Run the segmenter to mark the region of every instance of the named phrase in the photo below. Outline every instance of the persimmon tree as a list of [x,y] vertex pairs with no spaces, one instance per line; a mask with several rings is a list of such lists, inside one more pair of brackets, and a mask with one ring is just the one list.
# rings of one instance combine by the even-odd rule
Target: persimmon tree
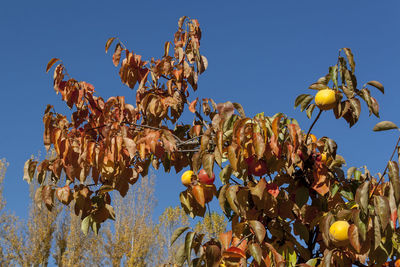
[[[192,217],[205,215],[208,201],[217,199],[225,216],[229,219],[231,230],[209,240],[189,227],[178,228],[171,241],[185,233],[185,241],[178,251],[178,266],[186,262],[191,266],[351,266],[367,266],[396,260],[399,256],[399,239],[398,208],[400,201],[399,163],[392,159],[398,148],[398,144],[383,173],[374,178],[366,168],[361,170],[354,167],[343,170],[345,160],[337,152],[337,143],[328,137],[311,138],[311,131],[325,109],[331,108],[336,119],[343,118],[351,127],[359,120],[362,101],[368,106],[369,113],[379,117],[379,106],[369,88],[374,87],[384,93],[384,87],[377,81],[366,82],[361,88],[357,83],[354,56],[349,48],[340,49],[337,63],[329,68],[329,72],[311,85],[310,89],[321,90],[329,88],[335,91],[335,104],[321,110],[314,102],[314,94],[300,94],[294,103],[312,119],[313,111],[319,111],[311,125],[306,131],[300,127],[296,120],[281,113],[270,116],[261,113],[249,118],[240,103],[215,103],[211,98],[193,99],[190,92],[198,90],[198,78],[207,68],[207,58],[200,53],[201,31],[197,20],[181,17],[173,41],[165,43],[163,57],[146,60],[130,50],[117,38],[111,38],[106,42],[105,51],[115,46],[112,61],[119,71],[122,83],[135,90],[136,103],[128,103],[123,96],[115,96],[105,100],[96,94],[94,86],[84,81],[78,81],[70,76],[61,60],[54,58],[47,65],[47,72],[57,63],[54,70],[54,89],[72,111],[71,118],[56,112],[50,104],[46,107],[44,117],[44,146],[55,149],[56,155],[39,163],[31,159],[26,162],[24,178],[28,181],[36,178],[42,186],[36,191],[36,199],[51,209],[56,198],[66,205],[73,205],[76,214],[81,216],[83,232],[87,232],[89,228],[97,232],[104,221],[115,216],[109,191],[115,190],[124,196],[132,185],[152,167],[169,173],[173,168],[177,174],[185,168],[193,171],[192,179],[186,190],[178,194],[181,204],[186,213]],[[330,232],[330,226],[339,219],[349,223],[347,241],[336,241]],[[201,184],[196,176],[200,169],[204,169],[210,177],[219,171],[219,177],[223,185],[219,188]],[[186,109],[194,114],[194,120],[187,124],[176,123]],[[376,125],[375,130],[398,128],[393,123],[383,122]],[[54,181],[65,179],[65,187],[56,187]]]

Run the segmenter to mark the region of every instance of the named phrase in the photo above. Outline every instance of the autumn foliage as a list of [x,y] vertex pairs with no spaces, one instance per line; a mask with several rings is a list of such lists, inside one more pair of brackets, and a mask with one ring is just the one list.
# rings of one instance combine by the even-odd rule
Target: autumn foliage
[[[249,118],[240,103],[215,103],[211,98],[191,99],[190,92],[198,90],[198,78],[207,68],[207,59],[200,52],[201,31],[197,20],[181,17],[172,42],[165,42],[163,58],[146,60],[131,51],[117,38],[110,38],[105,45],[106,53],[114,44],[113,63],[118,69],[122,83],[135,90],[136,103],[127,103],[124,97],[118,96],[105,100],[96,94],[94,85],[73,79],[59,59],[52,59],[47,66],[47,72],[56,63],[54,74],[54,89],[72,111],[71,118],[55,112],[49,104],[44,115],[44,144],[47,149],[53,147],[57,153],[54,157],[40,162],[28,160],[25,166],[25,179],[31,181],[35,176],[41,185],[45,179],[58,180],[65,176],[65,186],[58,188],[50,183],[42,186],[36,191],[36,200],[43,202],[50,210],[54,205],[55,198],[67,205],[72,203],[75,213],[81,217],[84,232],[90,228],[97,233],[104,220],[115,218],[109,191],[116,190],[124,197],[129,188],[152,167],[169,172],[174,168],[177,173],[186,168],[197,174],[203,168],[210,178],[219,169],[219,177],[223,186],[210,189],[195,178],[185,191],[178,195],[184,211],[192,217],[205,215],[208,201],[217,198],[222,210],[231,223],[231,230],[206,241],[203,235],[186,227],[178,228],[174,235],[175,239],[185,233],[185,241],[175,262],[181,266],[185,261],[196,266],[317,266],[339,266],[383,264],[400,256],[399,246],[398,207],[400,203],[399,163],[391,160],[381,177],[373,177],[366,168],[363,172],[354,167],[344,170],[345,159],[338,154],[337,143],[328,137],[312,138],[311,131],[322,113],[332,110],[336,119],[343,118],[351,127],[359,120],[362,101],[368,106],[369,113],[379,117],[379,105],[368,88],[374,87],[383,93],[385,88],[378,81],[370,81],[360,87],[356,81],[354,56],[349,48],[341,48],[336,65],[329,67],[329,72],[311,85],[309,89],[320,90],[333,89],[335,101],[320,109],[313,101],[314,95],[301,93],[294,102],[311,119],[315,109],[318,113],[307,131],[302,130],[296,120],[281,113],[270,116],[261,113]],[[340,220],[349,222],[348,243],[338,244],[328,231],[334,222]],[[195,115],[192,123],[183,125],[176,123],[186,108]],[[389,122],[381,122],[374,130],[384,130],[398,127]]]

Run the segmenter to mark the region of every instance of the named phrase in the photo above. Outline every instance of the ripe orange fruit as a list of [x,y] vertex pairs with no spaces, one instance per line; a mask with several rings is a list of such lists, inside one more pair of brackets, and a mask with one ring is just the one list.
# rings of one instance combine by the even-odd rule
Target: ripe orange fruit
[[327,110],[332,109],[335,105],[337,101],[336,98],[336,94],[334,90],[328,88],[328,89],[319,90],[315,97],[315,102],[318,107],[322,110]]
[[192,180],[192,175],[195,173],[191,170],[187,170],[189,171],[186,171],[182,174],[181,179],[183,185],[188,186],[190,185]]
[[349,236],[348,235],[349,223],[346,221],[336,221],[330,226],[329,231],[333,238],[337,241],[344,241],[348,240]]

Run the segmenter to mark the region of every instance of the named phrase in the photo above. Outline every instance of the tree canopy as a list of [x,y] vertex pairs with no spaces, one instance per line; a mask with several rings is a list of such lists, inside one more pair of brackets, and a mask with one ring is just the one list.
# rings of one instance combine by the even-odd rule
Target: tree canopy
[[[187,168],[193,171],[186,189],[178,195],[184,211],[192,217],[205,215],[208,202],[217,199],[223,212],[230,222],[230,231],[214,236],[207,236],[186,226],[175,230],[172,241],[186,232],[185,241],[178,250],[177,265],[186,263],[191,266],[320,266],[381,265],[388,261],[395,261],[399,255],[399,239],[398,208],[400,201],[400,186],[398,162],[392,158],[398,151],[398,143],[383,173],[376,178],[367,170],[354,167],[344,170],[345,159],[337,153],[337,143],[326,136],[318,138],[311,133],[322,112],[332,111],[337,120],[343,118],[351,128],[360,118],[362,101],[368,107],[369,115],[379,116],[379,106],[370,89],[375,88],[384,94],[384,87],[380,82],[372,80],[360,86],[357,82],[354,56],[350,48],[340,48],[336,64],[329,67],[329,72],[310,85],[309,89],[318,90],[317,97],[312,94],[300,94],[294,102],[311,120],[314,111],[318,112],[309,128],[304,131],[295,119],[280,113],[269,116],[263,113],[248,118],[241,103],[216,103],[212,98],[192,99],[189,94],[198,89],[198,79],[208,66],[207,58],[200,53],[201,29],[197,20],[181,16],[173,41],[165,41],[163,57],[146,59],[130,50],[117,38],[110,38],[105,45],[106,53],[114,46],[112,61],[119,70],[120,81],[135,91],[136,103],[128,103],[123,96],[115,96],[105,100],[96,94],[94,86],[89,83],[73,79],[60,59],[54,58],[49,61],[46,72],[54,66],[54,89],[72,111],[71,118],[56,112],[50,104],[46,108],[43,116],[45,149],[55,148],[55,156],[39,162],[30,158],[25,165],[24,179],[30,182],[35,178],[42,185],[36,190],[35,199],[51,210],[56,198],[65,205],[73,205],[75,213],[82,218],[81,228],[86,234],[91,228],[96,234],[105,220],[115,218],[110,191],[116,190],[125,197],[130,186],[136,183],[140,176],[145,176],[151,166],[169,173],[173,168],[177,173]],[[199,172],[203,168],[209,178],[218,171],[223,185],[219,188],[201,181]],[[178,123],[186,107],[196,118],[188,124]],[[376,124],[374,131],[397,129],[395,124],[386,121]],[[332,226],[338,221],[348,222],[344,230]],[[65,180],[65,187],[55,186],[60,179]],[[341,239],[335,231],[342,231]]]

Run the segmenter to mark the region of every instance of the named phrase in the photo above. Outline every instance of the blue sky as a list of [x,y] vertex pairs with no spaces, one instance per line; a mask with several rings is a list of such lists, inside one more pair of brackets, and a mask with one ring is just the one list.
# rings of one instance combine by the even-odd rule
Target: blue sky
[[[0,12],[0,75],[1,80],[0,101],[0,158],[6,158],[10,164],[5,181],[5,196],[8,203],[7,208],[22,217],[26,217],[28,198],[28,186],[22,179],[24,161],[32,154],[43,153],[43,132],[42,115],[47,104],[53,104],[57,112],[69,112],[52,89],[52,74],[45,74],[45,66],[53,56],[63,60],[69,72],[74,78],[92,83],[99,95],[106,99],[113,95],[125,95],[128,101],[134,98],[134,93],[120,82],[117,69],[112,64],[111,56],[104,53],[104,44],[109,37],[118,36],[130,49],[146,58],[162,56],[164,42],[172,39],[172,34],[176,31],[178,18],[184,15],[199,19],[203,33],[200,51],[208,58],[209,68],[200,78],[198,91],[190,97],[211,97],[217,102],[241,102],[248,116],[264,111],[271,115],[281,111],[297,119],[305,130],[311,123],[304,114],[292,107],[297,94],[316,92],[307,89],[308,85],[327,73],[329,66],[335,64],[339,48],[350,47],[355,56],[359,86],[370,80],[379,80],[384,84],[386,92],[383,96],[376,90],[370,89],[380,104],[381,119],[368,116],[367,106],[363,105],[359,123],[350,130],[344,120],[335,120],[331,112],[324,113],[312,132],[318,137],[326,135],[337,141],[339,148],[338,152],[346,158],[349,167],[367,165],[373,174],[383,171],[398,135],[396,131],[377,133],[372,132],[373,126],[381,120],[390,120],[400,125],[398,101],[400,97],[397,79],[400,68],[399,1],[248,1],[128,1],[3,1]],[[160,214],[165,207],[179,204],[178,193],[184,189],[180,182],[180,174],[157,172],[156,192],[159,203],[155,215]]]

